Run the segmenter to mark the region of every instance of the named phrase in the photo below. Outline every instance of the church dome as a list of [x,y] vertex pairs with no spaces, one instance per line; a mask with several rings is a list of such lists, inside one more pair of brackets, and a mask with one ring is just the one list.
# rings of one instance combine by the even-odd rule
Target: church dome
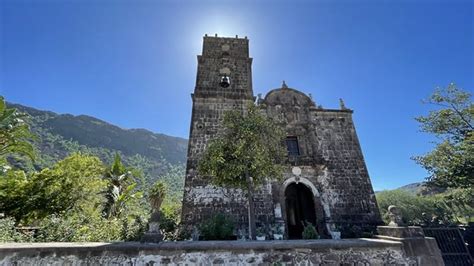
[[264,99],[264,103],[271,106],[276,105],[303,106],[310,107],[315,105],[311,98],[305,94],[297,90],[290,88],[283,81],[282,88],[274,89],[267,93]]

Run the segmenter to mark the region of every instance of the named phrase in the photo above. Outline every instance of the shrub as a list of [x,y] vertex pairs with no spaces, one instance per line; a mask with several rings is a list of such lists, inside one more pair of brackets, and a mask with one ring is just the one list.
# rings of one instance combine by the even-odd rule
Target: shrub
[[203,240],[228,240],[232,238],[234,229],[234,222],[228,217],[222,214],[218,214],[213,216],[208,220],[203,223],[199,228]]
[[319,237],[318,233],[315,227],[310,223],[306,223],[306,224],[302,233],[303,240],[304,239],[318,239]]
[[52,215],[42,220],[40,224],[41,229],[39,230],[37,240],[43,242],[84,242],[107,241],[114,241],[121,240],[123,235],[123,224],[117,219],[106,220],[99,215],[91,216],[87,216],[80,214],[72,214],[68,213],[64,215]]
[[63,215],[52,215],[47,217],[41,221],[36,241],[43,242],[91,242],[114,241],[135,241],[140,239],[146,227],[146,222],[141,217],[129,218],[125,217],[120,219],[116,218],[110,219],[103,218],[99,213],[92,215],[77,214],[71,213],[67,213]]
[[164,237],[164,240],[181,240],[180,234],[180,230],[179,225],[180,221],[181,205],[176,202],[171,203],[165,201],[162,206],[160,212],[161,213],[160,218],[160,230]]
[[8,218],[1,218],[0,221],[0,242],[22,242],[31,241],[31,237],[30,237],[19,232],[15,229],[15,222],[14,218],[10,217],[6,217]]

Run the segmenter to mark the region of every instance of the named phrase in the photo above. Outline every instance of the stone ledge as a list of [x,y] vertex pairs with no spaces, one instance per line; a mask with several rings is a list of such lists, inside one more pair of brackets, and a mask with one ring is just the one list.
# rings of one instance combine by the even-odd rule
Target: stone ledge
[[402,245],[399,241],[395,241],[382,239],[344,239],[340,240],[323,239],[319,240],[296,240],[264,241],[187,241],[169,242],[151,243],[129,242],[102,242],[104,243],[96,242],[76,243],[66,242],[44,243],[0,243],[0,253],[20,251],[24,251],[55,252],[59,250],[66,251],[66,250],[83,251],[89,250],[100,251],[116,251],[125,250],[129,251],[156,250],[167,250],[171,251],[176,250],[190,251],[197,250],[264,250],[309,249],[319,250],[357,248],[380,248],[391,247],[398,248]]
[[396,226],[398,227],[392,226],[378,226],[377,229],[380,238],[390,239],[391,238],[386,238],[384,237],[399,238],[424,238],[425,236],[422,228],[418,226]]
[[[0,244],[0,265],[162,265],[270,265],[277,263],[296,265],[417,265],[417,254],[407,257],[403,242],[377,239],[344,239],[342,240],[295,240],[273,241],[198,241],[169,242],[153,243],[148,244],[136,242],[106,243],[10,243]],[[414,254],[420,250],[413,250]],[[429,265],[440,265],[436,263]]]

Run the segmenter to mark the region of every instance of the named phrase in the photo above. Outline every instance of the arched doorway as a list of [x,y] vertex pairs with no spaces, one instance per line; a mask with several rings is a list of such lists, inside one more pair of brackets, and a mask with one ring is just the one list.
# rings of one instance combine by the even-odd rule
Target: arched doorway
[[301,239],[305,223],[310,223],[317,227],[316,224],[316,213],[314,203],[314,196],[311,190],[305,185],[301,183],[291,183],[286,187],[285,191],[286,219],[288,230],[288,239]]

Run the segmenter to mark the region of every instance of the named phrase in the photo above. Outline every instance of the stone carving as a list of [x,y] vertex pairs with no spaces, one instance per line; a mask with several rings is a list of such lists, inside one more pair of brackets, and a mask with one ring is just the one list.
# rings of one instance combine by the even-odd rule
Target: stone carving
[[142,242],[159,242],[164,239],[160,231],[160,219],[161,217],[160,208],[164,199],[165,189],[164,185],[161,183],[156,183],[150,191],[149,194],[149,199],[152,210],[151,217],[149,221],[149,227],[148,231],[144,234],[142,238]]
[[388,208],[388,213],[390,221],[389,226],[392,226],[396,227],[400,226],[404,226],[403,220],[399,208],[394,205],[390,205]]

